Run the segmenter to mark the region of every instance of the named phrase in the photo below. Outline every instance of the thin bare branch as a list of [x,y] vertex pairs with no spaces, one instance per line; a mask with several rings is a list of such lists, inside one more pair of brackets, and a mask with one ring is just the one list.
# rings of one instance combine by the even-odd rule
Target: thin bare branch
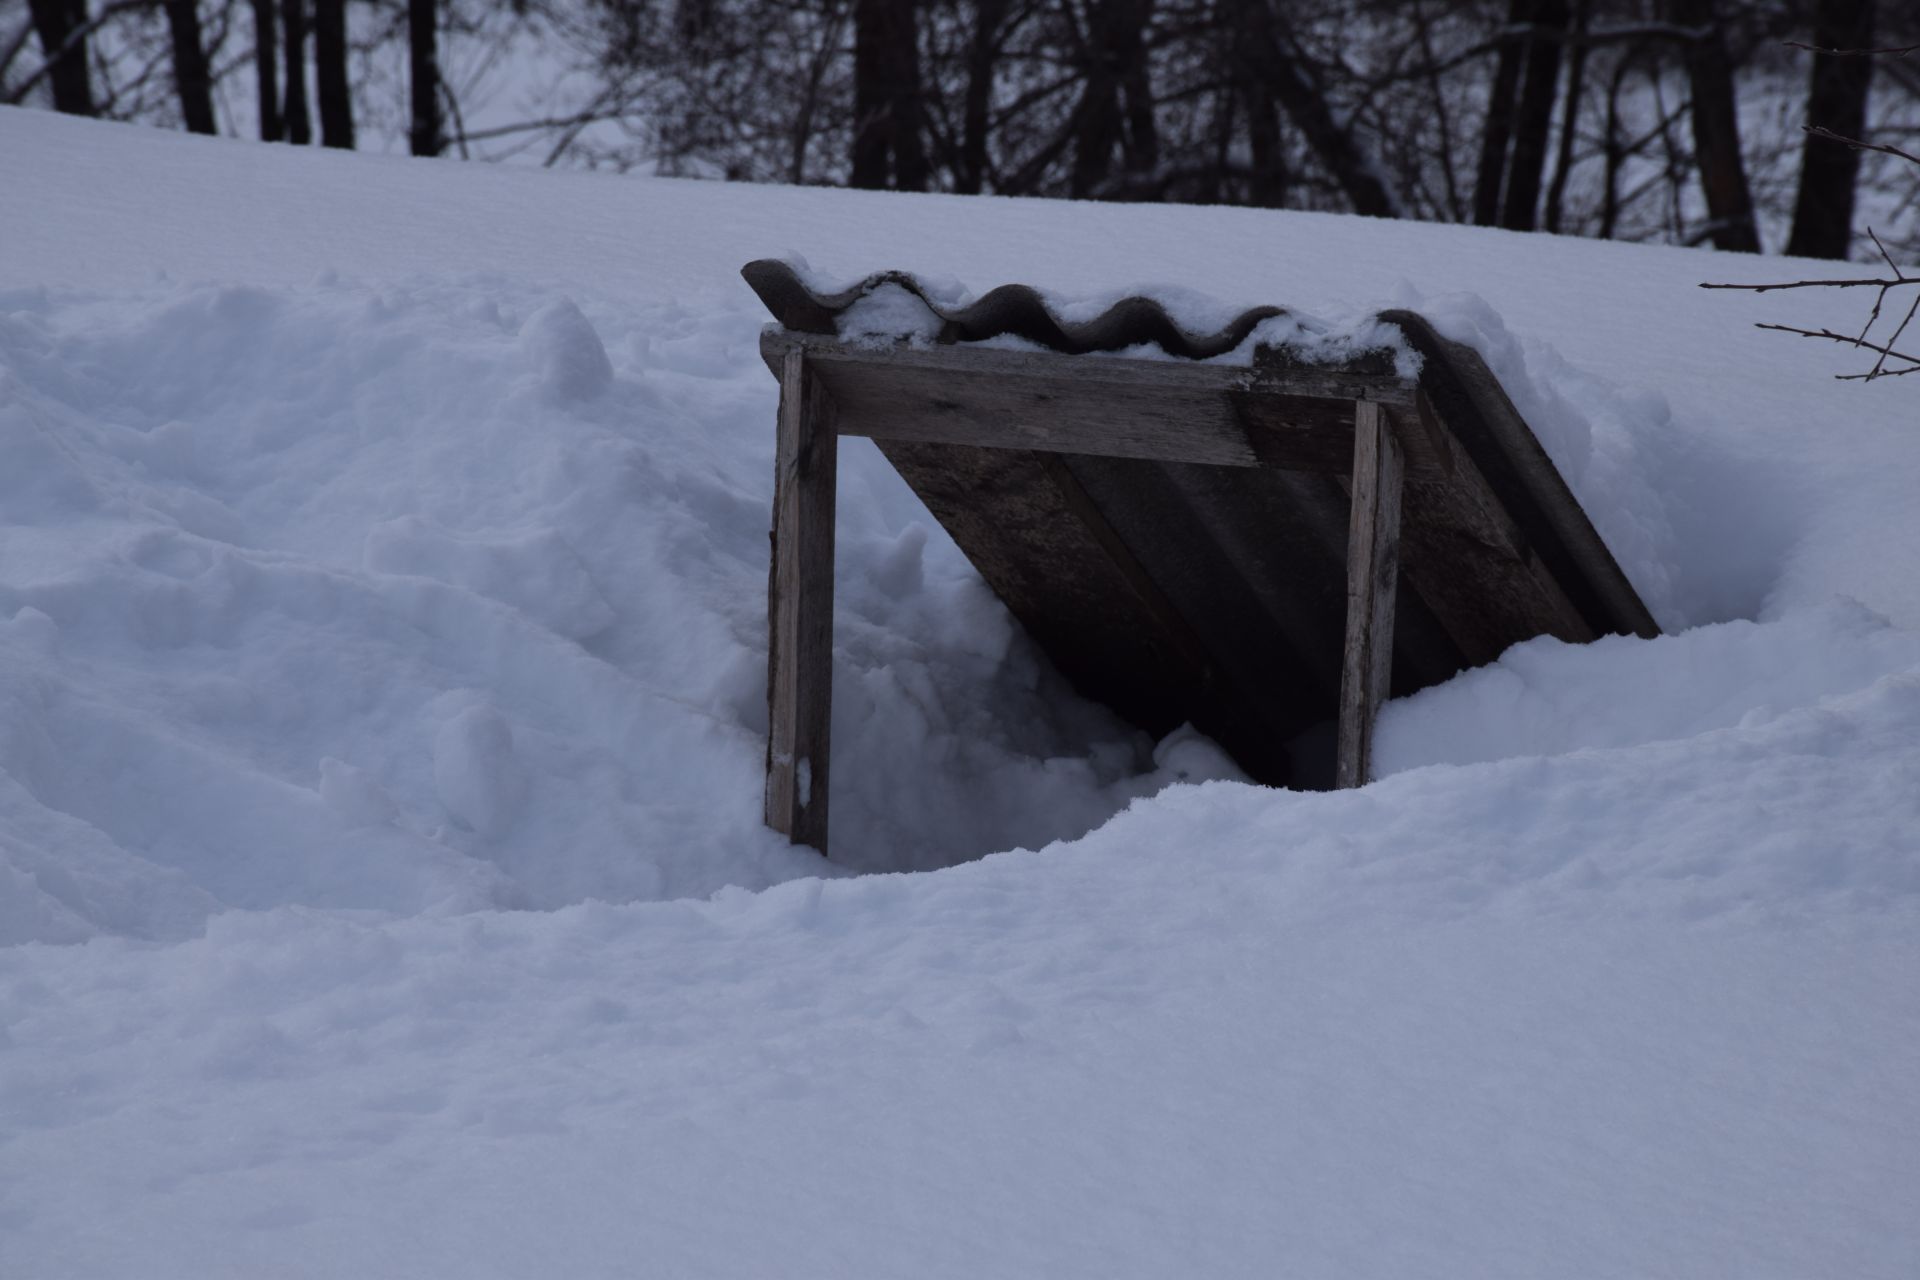
[[1885,289],[1907,284],[1920,283],[1920,277],[1909,277],[1897,275],[1894,279],[1877,278],[1810,280],[1753,284],[1738,283],[1702,282],[1697,286],[1704,289],[1749,291],[1757,293],[1808,288],[1842,288],[1871,287]]
[[1851,57],[1886,57],[1891,58],[1904,57],[1920,50],[1920,45],[1890,48],[1850,49],[1827,48],[1797,41],[1785,41],[1783,46],[1830,56]]
[[1873,228],[1867,227],[1867,233],[1884,261],[1885,261],[1896,277],[1904,281],[1906,278],[1904,274],[1888,252]]
[[1834,376],[1838,380],[1849,380],[1870,381],[1882,377],[1902,376],[1909,374],[1920,373],[1920,365],[1910,367],[1881,371],[1877,373],[1857,374],[1839,374]]
[[1894,156],[1914,164],[1920,165],[1920,156],[1887,144],[1869,142],[1845,136],[1820,126],[1803,126],[1803,131],[1812,136],[1840,143],[1857,150],[1877,152]]
[[[1755,328],[1832,341],[1852,347],[1878,352],[1881,358],[1874,369],[1865,374],[1835,375],[1840,380],[1872,380],[1879,377],[1891,376],[1920,371],[1920,356],[1909,355],[1892,349],[1890,345],[1871,342],[1823,328],[1816,330],[1775,323],[1757,323]],[[1880,366],[1889,357],[1909,362],[1910,368],[1887,370]]]
[[1411,80],[1436,78],[1513,43],[1534,41],[1572,47],[1596,48],[1654,41],[1671,41],[1684,44],[1705,39],[1711,28],[1653,22],[1582,31],[1524,23],[1503,25],[1487,38],[1437,60],[1432,59],[1398,68],[1373,78],[1370,82],[1375,88]]
[[622,114],[620,110],[589,110],[565,116],[536,119],[473,130],[462,135],[468,143],[475,143],[522,133],[561,130],[592,123]]
[[1889,355],[1904,359],[1908,358],[1893,350],[1894,345],[1898,343],[1915,316],[1916,312],[1920,312],[1920,295],[1916,295],[1906,315],[1890,337],[1888,338],[1880,356],[1871,372],[1877,377],[1883,370],[1885,362]]

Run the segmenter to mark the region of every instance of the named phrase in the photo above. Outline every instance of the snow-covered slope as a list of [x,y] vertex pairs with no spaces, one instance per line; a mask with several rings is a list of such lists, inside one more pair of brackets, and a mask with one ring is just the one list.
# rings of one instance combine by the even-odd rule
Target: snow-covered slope
[[[1832,383],[1846,357],[1748,329],[1756,317],[1846,325],[1853,300],[1705,294],[1697,280],[1793,275],[1795,263],[1313,215],[881,195],[519,172],[243,145],[3,111],[0,116],[0,944],[0,1207],[0,1270],[10,1275],[1043,1274],[1909,1274],[1920,1261],[1920,982],[1920,417],[1912,387]],[[1191,734],[1152,744],[1066,690],[870,446],[843,449],[836,663],[835,845],[863,866],[936,867],[999,849],[1029,849],[921,875],[844,879],[758,825],[772,386],[754,350],[763,313],[734,273],[748,258],[782,253],[840,277],[895,265],[981,289],[1016,278],[1078,296],[1162,284],[1346,319],[1413,304],[1488,355],[1671,635],[1571,647],[1540,640],[1386,712],[1379,784],[1349,795],[1294,795],[1235,784],[1229,764]]]

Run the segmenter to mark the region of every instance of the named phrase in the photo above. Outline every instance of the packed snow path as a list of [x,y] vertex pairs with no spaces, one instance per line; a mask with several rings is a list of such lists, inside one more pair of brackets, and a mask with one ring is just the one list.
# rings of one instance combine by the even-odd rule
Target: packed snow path
[[[1300,214],[888,196],[529,173],[226,144],[8,110],[0,120],[0,800],[0,1144],[0,1270],[10,1275],[1043,1274],[1909,1275],[1920,1260],[1920,982],[1920,507],[1920,420],[1910,388],[1833,384],[1845,357],[1750,331],[1755,317],[1845,325],[1848,303],[1702,294],[1698,279],[1773,277],[1779,262]],[[1156,280],[1343,319],[1412,304],[1487,355],[1671,635],[1573,648],[1542,640],[1386,711],[1377,786],[1337,797],[1170,783],[1232,773],[1201,738],[1148,743],[1063,687],[869,446],[843,450],[836,689],[836,843],[869,865],[923,867],[1015,850],[924,875],[834,879],[758,826],[772,387],[754,352],[759,307],[733,274],[747,258],[797,251],[844,278],[881,266],[1097,294]]]

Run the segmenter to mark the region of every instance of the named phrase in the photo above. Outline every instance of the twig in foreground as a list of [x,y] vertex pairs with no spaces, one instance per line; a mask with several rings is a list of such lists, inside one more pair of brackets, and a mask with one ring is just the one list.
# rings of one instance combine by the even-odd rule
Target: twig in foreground
[[1796,41],[1785,41],[1783,46],[1831,56],[1852,57],[1886,57],[1893,58],[1902,57],[1920,50],[1920,45],[1869,49],[1845,49],[1824,47]]
[[[1899,376],[1920,371],[1920,357],[1893,350],[1890,346],[1876,343],[1826,329],[1815,330],[1774,323],[1757,323],[1756,328],[1783,332],[1799,336],[1829,340],[1846,345],[1879,352],[1881,358],[1874,370],[1859,374],[1835,374],[1837,380],[1873,380],[1880,377]],[[1898,369],[1884,369],[1883,362],[1890,357],[1908,362],[1910,367]]]
[[1888,154],[1915,164],[1920,164],[1920,156],[1888,144],[1870,142],[1849,137],[1821,126],[1803,126],[1803,131],[1811,136],[1840,143],[1854,149]]

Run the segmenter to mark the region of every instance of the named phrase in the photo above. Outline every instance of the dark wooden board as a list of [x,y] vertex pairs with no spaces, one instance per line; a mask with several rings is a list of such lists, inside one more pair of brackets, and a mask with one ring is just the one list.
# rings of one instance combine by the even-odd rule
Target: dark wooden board
[[1391,668],[1398,575],[1403,467],[1400,449],[1377,404],[1361,401],[1355,404],[1356,425],[1347,558],[1347,601],[1337,739],[1336,787],[1361,787],[1370,779],[1372,743],[1376,714],[1387,697]]
[[825,853],[828,847],[834,535],[837,447],[832,405],[804,353],[794,349],[783,359],[776,455],[776,479],[769,580],[769,738],[766,763],[765,822],[797,843],[810,845]]
[[1082,355],[1065,364],[1051,352],[844,344],[832,339],[770,330],[762,337],[763,358],[776,373],[789,350],[805,349],[836,403],[840,433],[882,439],[1345,474],[1352,462],[1352,403],[1360,398],[1384,405],[1405,445],[1409,475],[1448,475],[1453,461],[1422,412],[1416,383],[1390,373],[1302,368],[1275,369]]

